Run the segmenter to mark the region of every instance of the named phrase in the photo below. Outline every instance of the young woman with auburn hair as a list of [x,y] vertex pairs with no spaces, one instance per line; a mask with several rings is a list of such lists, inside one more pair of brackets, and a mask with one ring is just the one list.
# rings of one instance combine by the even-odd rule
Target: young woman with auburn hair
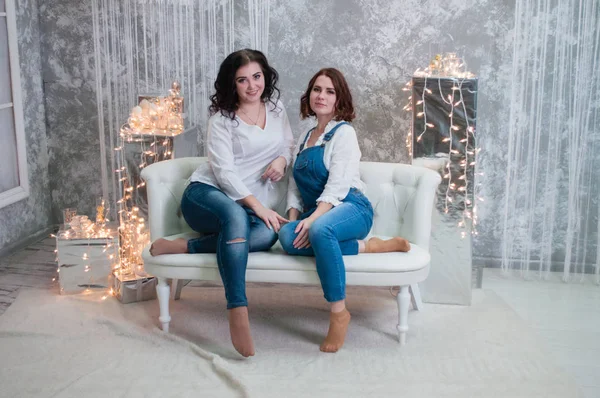
[[314,75],[301,99],[301,118],[315,117],[316,126],[300,136],[294,155],[293,170],[288,189],[288,214],[290,222],[281,228],[279,238],[283,248],[289,255],[315,256],[317,270],[326,299],[331,305],[329,332],[319,350],[326,352],[335,352],[342,347],[351,316],[345,305],[345,267],[342,255],[377,252],[408,251],[411,245],[404,239],[399,237],[384,241],[376,237],[364,241],[373,224],[373,208],[365,193],[365,187],[360,178],[359,167],[361,155],[355,130],[350,124],[355,115],[351,92],[342,73],[335,68],[324,68]]

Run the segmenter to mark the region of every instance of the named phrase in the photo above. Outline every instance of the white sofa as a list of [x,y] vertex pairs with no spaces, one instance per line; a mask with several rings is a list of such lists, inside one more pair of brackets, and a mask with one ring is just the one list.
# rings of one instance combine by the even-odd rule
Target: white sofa
[[[399,317],[397,327],[400,345],[405,344],[408,327],[408,315],[411,299],[415,310],[420,308],[419,283],[427,278],[430,265],[429,245],[432,211],[436,190],[441,178],[439,174],[429,169],[404,164],[360,162],[361,179],[366,183],[368,197],[372,202],[375,214],[373,227],[370,236],[388,237],[393,236],[403,236],[411,242],[411,250],[407,253],[362,254],[355,256],[345,256],[347,285],[358,285],[399,287],[397,298]],[[182,158],[157,163],[145,168],[141,174],[146,183],[148,199],[148,217],[151,240],[163,237],[170,239],[193,236],[193,232],[186,223],[180,213],[180,201],[188,179],[201,162],[205,162],[207,158]],[[143,251],[144,266],[147,272],[158,278],[157,290],[160,309],[159,320],[164,331],[168,331],[170,319],[169,310],[170,287],[169,280],[181,282],[170,284],[176,287],[175,299],[179,298],[182,280],[220,281],[215,254],[182,254],[150,256],[149,245]],[[270,251],[250,253],[247,268],[246,281],[253,282],[320,284],[313,257],[287,256],[278,242]],[[279,213],[284,211],[287,182],[276,184],[281,198]]]

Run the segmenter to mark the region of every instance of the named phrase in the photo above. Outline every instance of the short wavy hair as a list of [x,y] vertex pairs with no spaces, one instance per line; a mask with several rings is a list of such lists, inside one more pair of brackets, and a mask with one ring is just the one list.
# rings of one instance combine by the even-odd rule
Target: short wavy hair
[[310,108],[310,94],[316,81],[319,76],[326,76],[330,78],[333,84],[336,95],[335,114],[334,119],[350,122],[356,117],[353,104],[352,96],[348,85],[342,73],[338,70],[334,68],[323,68],[312,77],[305,92],[300,99],[300,115],[303,120],[311,116],[315,116],[315,112]]
[[265,102],[270,102],[276,107],[278,101],[280,96],[280,92],[276,85],[279,77],[277,72],[274,68],[270,66],[264,54],[257,50],[247,49],[243,49],[229,54],[221,64],[217,77],[214,84],[215,92],[210,98],[211,104],[209,107],[210,114],[212,115],[220,111],[222,115],[234,119],[235,113],[239,106],[239,99],[235,82],[235,74],[239,68],[253,62],[257,62],[261,67],[264,76],[265,84],[264,90],[261,99]]

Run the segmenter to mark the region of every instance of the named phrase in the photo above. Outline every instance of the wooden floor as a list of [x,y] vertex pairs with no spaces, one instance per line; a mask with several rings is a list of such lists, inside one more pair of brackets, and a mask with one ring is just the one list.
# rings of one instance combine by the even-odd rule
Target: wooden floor
[[57,282],[52,280],[57,277],[57,265],[55,261],[55,249],[56,244],[54,238],[49,237],[9,256],[0,258],[0,316],[10,306],[17,296],[20,287],[24,287],[46,289],[57,289]]

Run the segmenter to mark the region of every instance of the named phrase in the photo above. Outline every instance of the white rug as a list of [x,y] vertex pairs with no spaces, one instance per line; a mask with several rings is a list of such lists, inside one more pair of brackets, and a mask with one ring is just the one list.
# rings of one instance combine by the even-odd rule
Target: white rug
[[349,288],[348,306],[353,316],[345,346],[336,354],[321,353],[318,349],[328,327],[328,313],[319,288],[287,285],[262,285],[248,288],[252,330],[258,355],[247,360],[238,356],[230,344],[222,287],[185,287],[180,301],[172,302],[171,335],[157,329],[158,301],[122,305],[112,297],[102,302],[100,295],[59,296],[43,290],[22,290],[16,301],[0,318],[0,395],[10,397],[335,397],[564,397],[582,397],[571,378],[557,367],[537,343],[535,335],[504,302],[491,292],[475,291],[471,307],[426,304],[423,312],[411,312],[409,318],[410,330],[405,348],[398,347],[395,329],[397,321],[396,303],[387,290],[375,288]]

